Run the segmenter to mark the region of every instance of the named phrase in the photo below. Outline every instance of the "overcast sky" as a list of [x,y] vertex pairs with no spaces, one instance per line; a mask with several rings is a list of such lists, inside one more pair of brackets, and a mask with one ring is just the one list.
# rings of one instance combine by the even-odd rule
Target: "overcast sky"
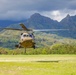
[[68,14],[72,15],[76,15],[76,0],[0,0],[0,20],[22,20],[28,18],[33,14],[36,13],[40,13],[40,14],[51,18],[55,20],[58,20],[59,21],[63,18]]

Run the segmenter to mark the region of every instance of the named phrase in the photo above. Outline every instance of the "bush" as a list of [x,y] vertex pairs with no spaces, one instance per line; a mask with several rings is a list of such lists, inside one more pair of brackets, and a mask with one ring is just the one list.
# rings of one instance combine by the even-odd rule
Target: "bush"
[[8,54],[8,51],[6,49],[2,48],[0,48],[0,54]]
[[65,44],[56,44],[52,46],[51,49],[53,54],[76,54],[76,46],[75,45]]

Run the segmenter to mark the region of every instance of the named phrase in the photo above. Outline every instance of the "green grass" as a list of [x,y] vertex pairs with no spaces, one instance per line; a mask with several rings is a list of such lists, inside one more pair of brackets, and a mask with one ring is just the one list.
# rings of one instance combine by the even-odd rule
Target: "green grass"
[[76,55],[1,55],[0,58],[0,75],[76,75]]

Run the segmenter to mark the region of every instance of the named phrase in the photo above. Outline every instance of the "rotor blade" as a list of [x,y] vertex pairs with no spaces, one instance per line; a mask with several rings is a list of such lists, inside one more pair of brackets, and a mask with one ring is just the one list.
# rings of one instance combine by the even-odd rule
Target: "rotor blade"
[[35,30],[32,30],[38,32],[39,31],[43,32],[50,31],[66,31],[70,29],[39,29]]
[[23,29],[19,29],[11,28],[0,28],[2,31],[3,29],[10,30],[14,30],[23,31]]
[[31,30],[27,29],[25,25],[21,23],[20,25],[25,31],[29,31]]

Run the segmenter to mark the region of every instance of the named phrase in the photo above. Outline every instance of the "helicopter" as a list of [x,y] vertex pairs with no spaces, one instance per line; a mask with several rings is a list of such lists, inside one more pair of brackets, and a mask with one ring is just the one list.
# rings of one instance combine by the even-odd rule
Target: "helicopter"
[[24,31],[22,34],[21,32],[19,44],[14,46],[17,48],[26,48],[24,49],[29,48],[34,48],[35,50],[36,46],[34,45],[36,45],[34,32],[42,31],[41,32],[47,31],[45,32],[50,31],[60,31],[64,30],[62,31],[67,30],[69,29],[29,29],[22,23],[20,23],[20,25],[22,28],[23,29],[10,28],[0,28],[0,29],[11,30]]

